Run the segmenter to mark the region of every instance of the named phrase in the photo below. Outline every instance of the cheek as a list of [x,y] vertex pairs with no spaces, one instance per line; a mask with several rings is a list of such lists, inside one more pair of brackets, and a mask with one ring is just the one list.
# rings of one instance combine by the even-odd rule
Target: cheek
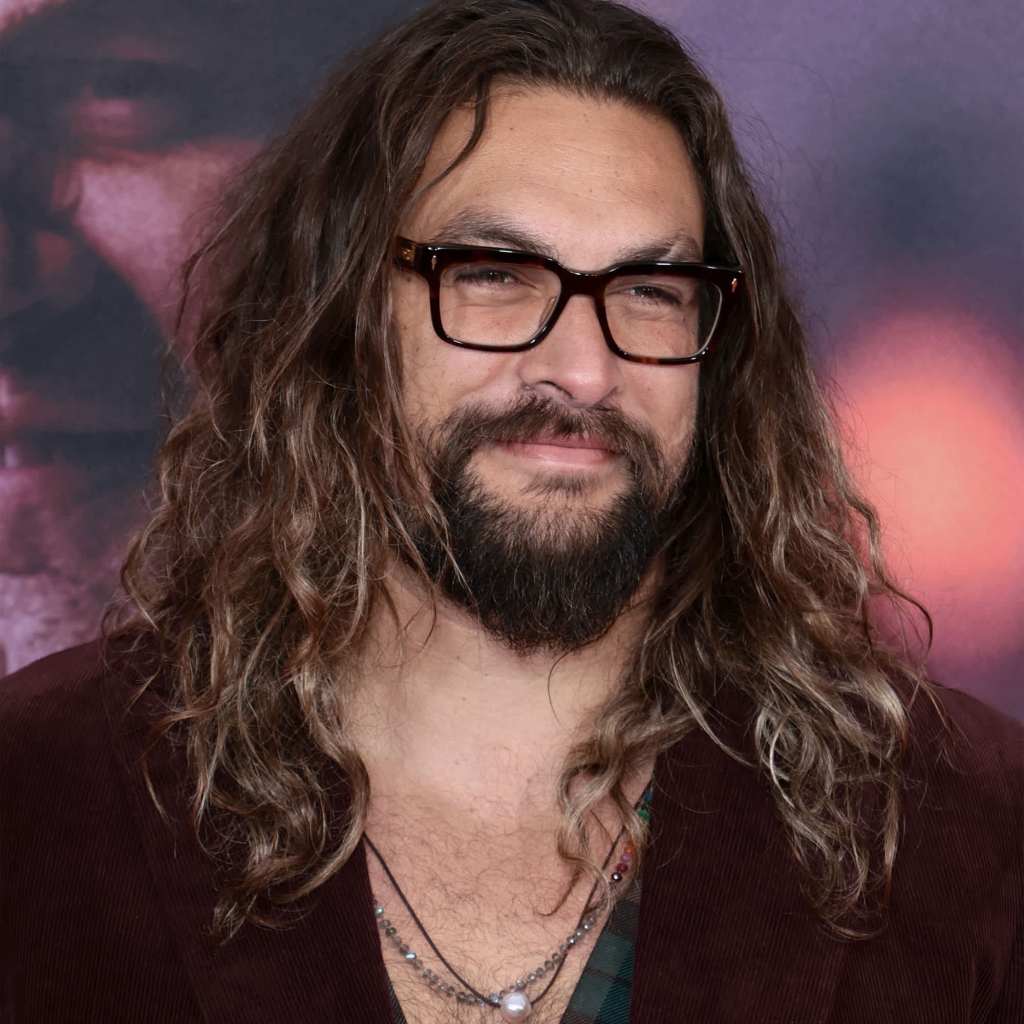
[[179,292],[178,270],[213,214],[212,206],[226,178],[261,147],[258,141],[231,139],[184,147],[161,154],[133,154],[123,160],[82,161],[75,169],[80,192],[75,225],[89,246],[125,280],[168,335],[173,324]]
[[635,381],[635,393],[639,396],[642,421],[649,425],[669,465],[678,466],[688,449],[696,418],[699,393],[699,367],[694,365],[679,367],[640,367],[646,372],[642,380]]
[[468,352],[446,344],[431,334],[403,347],[403,396],[406,408],[414,423],[432,425],[442,421],[454,411],[470,403],[475,397],[489,393],[487,387],[495,360],[487,361],[487,354]]
[[431,410],[441,400],[437,390],[446,380],[443,367],[440,363],[442,354],[436,351],[442,347],[439,339],[435,339],[426,319],[426,296],[419,294],[418,282],[399,275],[393,286],[393,323],[400,345],[402,373],[402,391],[403,405],[412,422],[417,425],[432,420]]
[[499,368],[499,360],[489,353],[472,352],[444,342],[435,334],[430,323],[426,291],[417,287],[418,282],[401,282],[394,285],[395,324],[401,344],[403,403],[412,423],[434,425],[470,399],[474,392],[483,391]]

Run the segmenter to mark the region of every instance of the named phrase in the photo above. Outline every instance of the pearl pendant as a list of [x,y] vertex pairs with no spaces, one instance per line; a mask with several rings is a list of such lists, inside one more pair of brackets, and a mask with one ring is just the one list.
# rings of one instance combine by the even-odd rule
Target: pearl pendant
[[502,1018],[506,1021],[520,1021],[525,1020],[532,1014],[532,1004],[524,991],[512,991],[503,997],[500,1004],[500,1011]]

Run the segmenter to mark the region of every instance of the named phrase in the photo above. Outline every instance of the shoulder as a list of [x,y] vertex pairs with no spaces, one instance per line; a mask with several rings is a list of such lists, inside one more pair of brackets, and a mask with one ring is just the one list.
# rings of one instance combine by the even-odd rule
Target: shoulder
[[99,697],[99,687],[105,668],[101,641],[95,640],[45,657],[0,680],[0,734],[5,762],[26,751],[41,757],[48,750],[52,755],[52,744],[66,741],[70,734],[80,738],[102,721],[102,703]]
[[[0,869],[13,863],[24,879],[49,870],[53,884],[59,880],[69,894],[80,884],[79,867],[88,874],[89,864],[112,863],[128,855],[117,844],[129,844],[129,806],[142,783],[134,770],[150,734],[150,713],[145,711],[142,684],[149,666],[141,647],[135,655],[119,646],[98,640],[50,655],[0,680]],[[65,855],[73,847],[75,858]]]
[[[0,779],[5,789],[24,780],[67,775],[71,780],[90,769],[94,757],[101,750],[109,750],[111,737],[110,700],[112,692],[128,696],[142,679],[140,664],[116,655],[110,645],[99,639],[52,654],[24,667],[0,680]],[[122,709],[128,706],[123,698],[119,703]]]
[[[973,906],[987,906],[994,900],[1019,923],[1024,908],[1024,725],[976,697],[956,688],[932,684],[934,702],[919,690],[910,708],[911,736],[904,764],[904,866],[916,865],[909,874],[918,876],[920,895],[942,893],[948,909],[955,905],[966,916]],[[956,898],[949,893],[948,879],[954,876],[960,877]]]
[[909,759],[928,778],[948,777],[977,793],[987,790],[995,797],[1007,800],[1019,810],[1024,802],[1024,724],[969,693],[954,687],[932,682],[928,691],[918,690],[908,702],[910,718]]

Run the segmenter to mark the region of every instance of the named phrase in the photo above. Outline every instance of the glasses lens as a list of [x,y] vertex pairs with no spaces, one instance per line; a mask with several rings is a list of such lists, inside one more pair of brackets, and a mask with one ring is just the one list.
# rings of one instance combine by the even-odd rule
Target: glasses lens
[[625,275],[614,278],[605,291],[605,305],[610,331],[620,349],[632,355],[656,358],[675,358],[691,356],[701,351],[710,339],[720,315],[723,296],[718,286],[679,274],[646,273],[639,275]]
[[489,258],[451,264],[442,274],[439,287],[441,320],[446,334],[457,341],[497,346],[521,344],[534,336],[557,301],[560,291],[560,282],[557,276],[544,267]]

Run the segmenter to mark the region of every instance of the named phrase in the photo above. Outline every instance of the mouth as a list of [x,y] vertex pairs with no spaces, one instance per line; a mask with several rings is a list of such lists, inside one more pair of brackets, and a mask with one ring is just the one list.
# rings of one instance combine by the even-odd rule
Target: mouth
[[125,388],[100,389],[97,382],[84,373],[72,380],[69,375],[39,379],[0,365],[0,473],[6,477],[25,474],[103,476],[125,472],[130,466],[134,472],[153,458],[159,422],[155,414]]
[[0,474],[47,468],[93,472],[121,467],[146,465],[153,456],[154,434],[148,431],[121,431],[71,432],[52,431],[48,432],[31,432],[0,437]]
[[507,440],[499,443],[499,448],[516,457],[557,465],[576,466],[597,466],[606,464],[616,458],[619,453],[600,437],[558,436],[547,434],[538,434],[522,440]]

